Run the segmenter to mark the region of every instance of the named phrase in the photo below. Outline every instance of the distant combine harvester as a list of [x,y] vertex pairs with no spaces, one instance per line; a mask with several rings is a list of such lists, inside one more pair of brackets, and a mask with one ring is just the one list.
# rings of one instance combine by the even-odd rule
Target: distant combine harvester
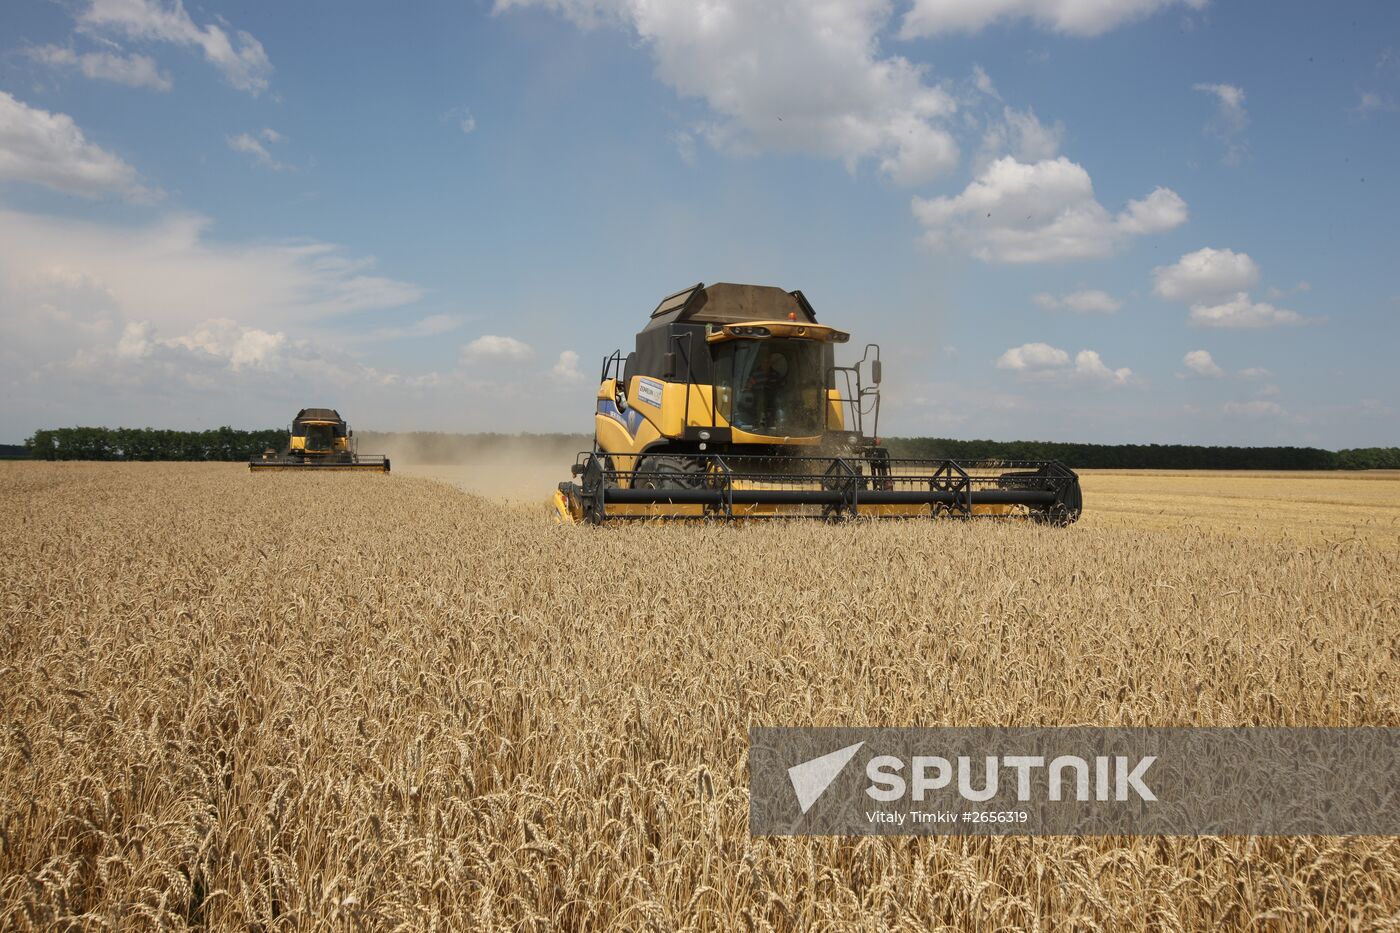
[[249,461],[250,471],[350,470],[388,473],[390,469],[390,459],[383,455],[360,455],[356,450],[353,432],[336,410],[328,408],[306,408],[299,411],[291,424],[288,446],[281,453],[269,448],[259,457]]

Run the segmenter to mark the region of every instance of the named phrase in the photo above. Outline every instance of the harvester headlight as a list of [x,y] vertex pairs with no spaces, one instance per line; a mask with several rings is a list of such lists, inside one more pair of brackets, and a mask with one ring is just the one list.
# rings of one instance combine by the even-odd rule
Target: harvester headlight
[[830,340],[835,343],[846,343],[850,338],[849,333],[834,330],[830,332]]
[[701,440],[709,440],[711,435],[709,431],[700,431],[698,435]]
[[757,326],[731,326],[726,329],[734,336],[741,337],[756,337],[761,338],[771,336],[771,332],[767,327]]

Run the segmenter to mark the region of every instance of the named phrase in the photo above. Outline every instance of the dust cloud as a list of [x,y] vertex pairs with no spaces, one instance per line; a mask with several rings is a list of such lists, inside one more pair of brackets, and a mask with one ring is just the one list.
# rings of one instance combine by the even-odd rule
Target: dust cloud
[[502,501],[533,503],[548,501],[560,482],[571,479],[570,468],[580,450],[591,448],[591,438],[581,435],[508,435],[490,434],[460,435],[421,433],[413,434],[383,434],[364,432],[359,436],[359,451],[365,454],[384,454],[390,457],[394,474],[429,478],[449,483],[471,493]]

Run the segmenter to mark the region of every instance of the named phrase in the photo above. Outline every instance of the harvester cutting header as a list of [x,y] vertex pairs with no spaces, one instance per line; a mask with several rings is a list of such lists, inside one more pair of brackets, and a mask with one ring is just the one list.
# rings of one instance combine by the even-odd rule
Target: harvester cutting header
[[269,449],[260,458],[249,461],[250,471],[289,470],[327,470],[389,472],[391,463],[386,455],[358,455],[352,431],[336,410],[327,408],[307,408],[300,410],[290,425],[288,447],[280,452]]
[[877,438],[881,368],[879,345],[866,344],[859,362],[837,366],[835,348],[851,339],[847,332],[820,323],[803,293],[769,286],[700,283],[663,299],[636,338],[635,350],[623,358],[619,350],[604,361],[596,402],[594,447],[573,464],[574,482],[560,483],[554,502],[562,519],[598,523],[616,518],[917,517],[1019,517],[1063,526],[1077,519],[1082,506],[1078,477],[1060,463],[1044,461],[964,461],[891,458]]

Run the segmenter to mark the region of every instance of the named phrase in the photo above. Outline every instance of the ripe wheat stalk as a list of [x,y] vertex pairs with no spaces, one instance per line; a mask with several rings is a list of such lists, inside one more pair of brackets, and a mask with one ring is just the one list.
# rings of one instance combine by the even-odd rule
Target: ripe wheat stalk
[[1380,929],[1400,927],[1400,841],[1382,838],[755,838],[748,835],[746,750],[749,725],[1400,725],[1400,551],[1362,535],[1328,541],[1249,537],[1199,514],[1190,525],[1142,531],[1090,520],[1066,530],[972,524],[554,527],[542,509],[499,505],[426,480],[369,476],[253,476],[225,465],[0,465],[0,711],[0,927],[23,929],[908,929]]

